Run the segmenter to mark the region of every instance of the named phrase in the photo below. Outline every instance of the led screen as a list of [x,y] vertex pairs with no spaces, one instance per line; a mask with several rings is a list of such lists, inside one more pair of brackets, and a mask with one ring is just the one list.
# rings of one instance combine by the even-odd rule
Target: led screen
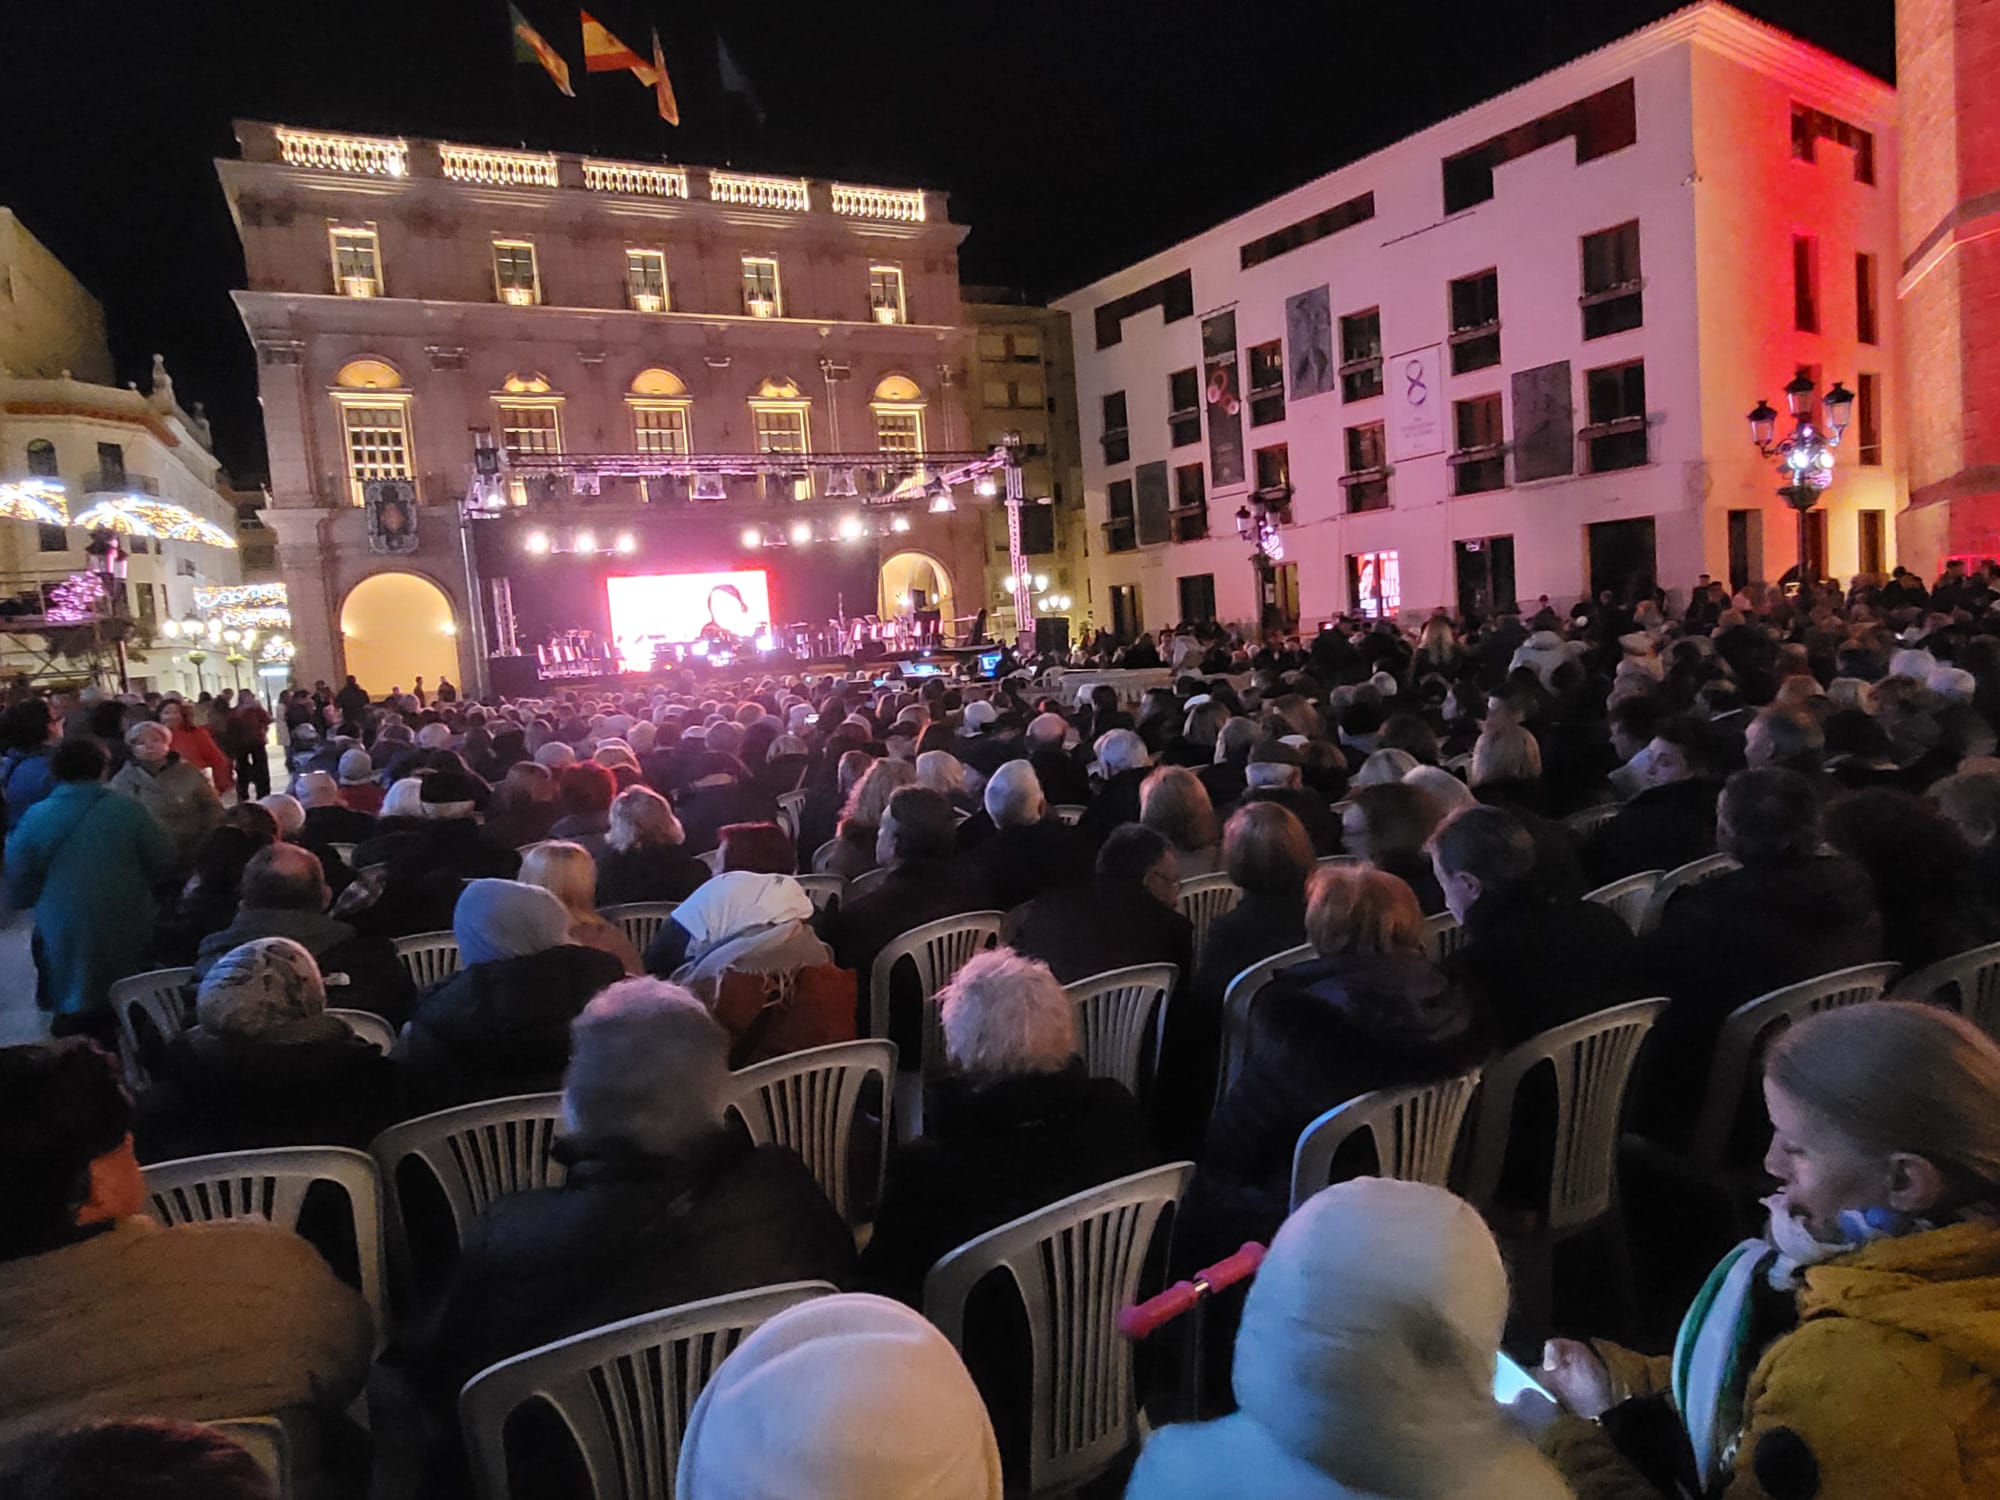
[[642,669],[651,662],[654,642],[684,643],[694,640],[711,621],[739,636],[752,635],[771,620],[767,574],[763,569],[692,573],[607,577],[606,583],[612,638],[618,653]]

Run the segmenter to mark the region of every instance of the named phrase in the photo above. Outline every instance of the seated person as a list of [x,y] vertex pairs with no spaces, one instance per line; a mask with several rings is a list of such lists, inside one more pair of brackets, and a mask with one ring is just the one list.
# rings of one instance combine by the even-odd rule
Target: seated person
[[556,802],[556,781],[547,768],[530,759],[511,765],[493,792],[481,836],[496,849],[513,850],[548,838],[559,811]]
[[2000,939],[2000,913],[1978,879],[1973,850],[1955,825],[1934,804],[1894,789],[1875,788],[1843,795],[1826,807],[1824,822],[1830,847],[1858,863],[1868,876],[1882,918],[1885,955],[1909,972]]
[[570,943],[571,913],[550,892],[516,881],[480,878],[467,885],[458,900],[452,927],[463,967],[421,997],[394,1053],[406,1071],[413,1115],[479,1100],[555,1090],[567,1061],[572,1020],[597,993],[623,977],[622,965],[608,954]]
[[729,971],[788,974],[834,962],[833,952],[812,928],[814,910],[810,899],[792,876],[729,870],[708,880],[676,908],[643,955],[646,971],[690,989],[706,1003],[714,1004],[722,977]]
[[1178,910],[1179,882],[1175,850],[1163,835],[1140,823],[1116,828],[1097,855],[1094,880],[1087,889],[1049,892],[1011,915],[1005,938],[1022,955],[1042,960],[1064,985],[1116,969],[1146,963],[1174,963],[1183,975],[1192,974],[1193,929],[1189,919]]
[[1088,1077],[1079,1053],[1074,1005],[1045,965],[1002,948],[975,955],[939,996],[945,1058],[925,1084],[923,1135],[896,1149],[862,1268],[867,1285],[917,1306],[926,1274],[939,1257],[988,1230],[1067,1196],[1154,1165],[1143,1116],[1134,1098],[1116,1081]]
[[149,1163],[217,1152],[285,1146],[345,1146],[364,1150],[377,1133],[402,1117],[401,1078],[393,1062],[326,1011],[327,989],[310,951],[286,937],[253,938],[210,962],[198,989],[195,1026],[167,1041],[149,1068],[153,1080],[137,1102],[133,1131],[141,1160]]
[[146,1190],[133,1147],[130,1106],[113,1059],[83,1039],[0,1048],[0,1300],[0,1453],[29,1437],[93,1418],[159,1417],[197,1421],[298,1409],[335,1422],[366,1381],[374,1335],[368,1308],[304,1239],[266,1223],[241,1221],[167,1228],[146,1215]]
[[464,771],[434,770],[396,783],[390,790],[374,838],[356,849],[352,867],[359,871],[377,863],[384,865],[380,898],[355,917],[357,926],[392,937],[450,928],[459,894],[466,881],[483,878],[509,878],[518,871],[519,857],[513,849],[498,849],[485,841],[475,815],[486,786]]
[[1537,878],[1546,891],[1561,897],[1579,897],[1590,888],[1568,829],[1545,814],[1554,797],[1543,778],[1540,745],[1529,729],[1518,723],[1489,724],[1475,744],[1467,781],[1479,803],[1506,810],[1529,834],[1534,846]]
[[415,987],[388,937],[360,933],[353,925],[325,914],[332,898],[320,860],[308,850],[292,844],[274,844],[251,857],[242,876],[241,906],[227,925],[200,942],[194,964],[195,978],[201,980],[221,957],[253,939],[285,937],[305,947],[322,976],[345,976],[333,989],[339,1008],[373,1011],[399,1027],[409,1018],[416,1001]]
[[678,901],[687,898],[712,872],[685,848],[685,831],[667,800],[648,786],[633,786],[619,793],[611,805],[605,851],[598,857],[595,898],[598,907],[644,901]]
[[754,1147],[722,1117],[728,1083],[725,1034],[694,995],[653,978],[616,983],[574,1018],[568,1066],[562,1077],[564,1128],[556,1149],[568,1170],[563,1186],[512,1194],[493,1204],[472,1226],[431,1331],[412,1352],[420,1383],[440,1417],[450,1420],[463,1381],[498,1359],[623,1318],[756,1287],[806,1279],[848,1284],[854,1273],[853,1237],[796,1154],[776,1145]]
[[1615,816],[1593,834],[1588,849],[1591,881],[1599,885],[1652,868],[1667,871],[1715,852],[1714,813],[1720,783],[1700,773],[1703,767],[1694,737],[1675,726],[1666,726],[1620,771],[1627,786],[1637,788]]
[[342,800],[340,786],[333,776],[321,771],[312,771],[299,778],[299,799],[305,810],[304,828],[296,841],[310,848],[333,842],[359,845],[372,835],[376,820],[373,815],[353,809]]
[[792,841],[776,823],[762,822],[726,825],[718,833],[722,872],[743,871],[768,874],[795,875],[797,871],[797,853]]
[[557,801],[561,814],[549,829],[549,838],[577,843],[594,857],[605,848],[609,827],[609,810],[619,788],[611,771],[603,766],[587,762],[569,767],[561,772],[557,785]]
[[[1380,871],[1359,867],[1333,867],[1315,872],[1309,891],[1306,931],[1318,957],[1282,971],[1260,992],[1241,1041],[1242,1068],[1214,1111],[1199,1169],[1176,1233],[1176,1262],[1202,1267],[1251,1241],[1267,1243],[1288,1210],[1292,1158],[1299,1136],[1320,1114],[1365,1092],[1449,1078],[1480,1063],[1491,1051],[1489,1026],[1475,1000],[1433,965],[1422,947],[1422,916],[1406,885]],[[1336,1162],[1338,1176],[1370,1170],[1361,1149],[1347,1172]]]
[[1030,761],[1010,761],[997,768],[984,787],[983,805],[996,830],[968,856],[983,879],[994,908],[1007,911],[1049,890],[1082,884],[1090,877],[1091,850],[1081,835],[1049,814],[1043,783]]
[[1341,852],[1341,830],[1326,797],[1304,785],[1304,756],[1299,750],[1281,740],[1265,738],[1252,747],[1245,767],[1246,789],[1236,806],[1247,807],[1261,802],[1281,806],[1294,815],[1304,827],[1317,857]]
[[343,806],[374,817],[380,814],[386,790],[376,780],[374,767],[369,753],[357,746],[340,751],[335,768]]
[[1090,790],[1086,771],[1064,748],[1070,727],[1060,713],[1048,712],[1038,715],[1029,722],[1024,733],[1024,744],[1028,754],[1028,762],[1039,780],[1047,803],[1061,805],[1083,805],[1088,802]]
[[250,1452],[226,1433],[202,1424],[144,1418],[119,1421],[93,1421],[31,1439],[0,1462],[0,1492],[17,1500],[84,1500],[88,1497],[114,1495],[133,1500],[281,1500],[276,1480],[264,1472]]
[[623,929],[598,914],[594,898],[597,881],[596,863],[581,845],[551,839],[531,847],[522,858],[521,882],[547,890],[562,902],[572,917],[569,942],[601,951],[618,960],[627,975],[643,973],[640,956]]
[[1174,847],[1178,879],[1185,880],[1221,870],[1220,828],[1206,790],[1190,769],[1168,765],[1154,770],[1141,785],[1141,823],[1164,835]]
[[913,763],[886,759],[873,762],[858,779],[840,815],[834,839],[823,849],[814,851],[814,872],[838,874],[848,881],[878,866],[877,833],[893,793],[915,783],[916,775]]
[[722,724],[708,732],[708,751],[694,767],[696,775],[675,793],[676,812],[686,831],[688,852],[697,854],[716,848],[720,829],[729,824],[772,820],[776,814],[776,802],[757,782],[750,769],[739,757],[744,738],[735,725]]
[[1079,830],[1093,847],[1100,847],[1116,827],[1139,820],[1141,787],[1153,767],[1145,739],[1128,727],[1106,731],[1095,742],[1099,780]]
[[196,848],[193,871],[171,907],[163,911],[154,930],[153,957],[160,967],[186,966],[195,960],[201,940],[229,925],[239,908],[241,879],[251,858],[260,850],[272,846],[273,838],[226,823],[210,831]]
[[1436,915],[1446,910],[1443,893],[1430,866],[1425,844],[1437,824],[1431,801],[1413,783],[1398,781],[1356,788],[1341,814],[1343,852],[1403,881],[1410,887],[1424,916]]

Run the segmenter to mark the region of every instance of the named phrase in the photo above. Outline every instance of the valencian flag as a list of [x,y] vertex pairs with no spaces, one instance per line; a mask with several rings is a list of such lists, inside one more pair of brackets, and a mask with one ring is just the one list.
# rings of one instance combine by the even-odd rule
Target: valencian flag
[[510,3],[508,7],[514,42],[514,59],[516,63],[539,63],[562,93],[569,97],[575,97],[570,81],[567,63],[561,56],[530,24],[515,5]]
[[652,31],[652,72],[656,75],[652,80],[659,117],[669,124],[678,126],[680,119],[676,97],[667,72],[658,30],[655,26]]

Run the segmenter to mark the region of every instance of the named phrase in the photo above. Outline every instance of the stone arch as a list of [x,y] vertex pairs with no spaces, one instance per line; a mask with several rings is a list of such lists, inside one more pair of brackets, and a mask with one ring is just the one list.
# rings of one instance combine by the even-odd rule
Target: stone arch
[[884,619],[906,613],[912,608],[914,592],[920,589],[927,595],[928,607],[940,609],[947,620],[953,615],[953,591],[951,575],[943,560],[928,551],[906,548],[895,553],[883,562],[878,573],[878,612]]
[[640,371],[630,383],[629,392],[634,396],[671,399],[686,398],[689,394],[686,384],[674,371],[664,367],[652,367]]
[[434,579],[413,571],[386,569],[370,573],[350,587],[340,606],[339,623],[346,672],[375,698],[398,686],[408,692],[417,676],[424,677],[427,688],[434,687],[440,676],[460,677],[457,610],[448,591]]
[[406,383],[400,371],[388,361],[370,356],[363,356],[349,361],[342,365],[335,377],[335,385],[341,389],[360,390],[372,389],[387,390],[401,390],[406,388]]
[[922,405],[926,399],[922,389],[914,379],[899,372],[891,372],[880,379],[874,388],[872,400],[877,403],[890,403],[902,405]]

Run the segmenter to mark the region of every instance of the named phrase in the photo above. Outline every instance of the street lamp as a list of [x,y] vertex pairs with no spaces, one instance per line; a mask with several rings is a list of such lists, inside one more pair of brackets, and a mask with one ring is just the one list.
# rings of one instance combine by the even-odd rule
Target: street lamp
[[1269,631],[1280,622],[1275,588],[1276,568],[1284,553],[1280,527],[1288,515],[1293,492],[1288,483],[1252,493],[1247,503],[1239,507],[1235,517],[1239,538],[1252,544],[1251,560],[1256,578],[1260,630]]
[[93,532],[91,541],[85,550],[88,569],[100,582],[112,621],[111,627],[116,654],[119,690],[123,694],[129,687],[123,630],[124,602],[124,582],[129,564],[128,557],[116,533],[108,528],[98,528]]
[[214,622],[204,622],[199,614],[192,611],[177,622],[170,617],[162,622],[162,631],[170,639],[185,639],[189,644],[184,656],[195,668],[197,675],[197,694],[206,690],[201,668],[208,657],[203,645]]
[[1854,395],[1837,381],[1824,397],[1825,424],[1815,423],[1814,383],[1802,370],[1783,389],[1794,427],[1782,440],[1776,437],[1777,412],[1761,399],[1748,415],[1754,445],[1766,459],[1775,458],[1785,482],[1777,490],[1796,513],[1798,589],[1802,598],[1808,592],[1809,514],[1832,481],[1833,452],[1840,444],[1852,414]]

